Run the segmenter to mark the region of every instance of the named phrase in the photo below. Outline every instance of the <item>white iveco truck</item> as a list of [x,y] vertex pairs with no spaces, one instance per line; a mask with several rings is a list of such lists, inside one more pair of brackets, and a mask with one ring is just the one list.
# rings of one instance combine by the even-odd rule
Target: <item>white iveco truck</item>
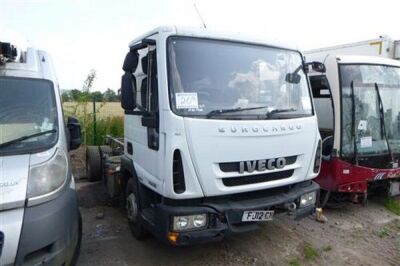
[[[231,233],[244,232],[257,228],[261,222],[272,220],[277,213],[288,212],[299,218],[314,212],[319,186],[311,180],[317,176],[320,166],[321,144],[316,117],[313,107],[308,79],[305,72],[306,67],[298,50],[245,37],[213,33],[207,30],[170,27],[160,27],[132,41],[123,66],[125,73],[122,78],[122,106],[125,111],[124,149],[119,165],[113,157],[103,156],[104,177],[110,192],[115,195],[120,191],[126,203],[128,221],[134,236],[140,239],[148,232],[175,245],[184,245],[208,241],[216,241]],[[120,172],[109,179],[112,164],[117,165],[113,170],[120,168]],[[104,155],[104,150],[110,150],[100,146],[100,152]],[[96,153],[88,150],[88,154]]]
[[80,246],[81,226],[79,209],[74,181],[71,175],[71,166],[68,151],[78,147],[80,143],[80,126],[76,119],[70,118],[65,126],[58,85],[50,57],[46,52],[30,48],[25,52],[17,53],[16,49],[8,43],[0,43],[0,265],[72,265],[76,260]]

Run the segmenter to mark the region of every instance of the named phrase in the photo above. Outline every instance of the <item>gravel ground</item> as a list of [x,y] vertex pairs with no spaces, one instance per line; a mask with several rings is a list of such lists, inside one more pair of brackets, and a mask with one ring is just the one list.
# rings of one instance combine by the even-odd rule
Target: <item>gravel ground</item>
[[185,247],[173,247],[159,242],[151,237],[143,241],[137,241],[131,235],[125,218],[117,208],[112,206],[101,183],[90,183],[82,179],[84,174],[78,174],[85,168],[80,165],[83,161],[75,155],[73,159],[75,166],[75,175],[80,177],[77,181],[77,186],[83,219],[83,241],[78,265],[380,265],[400,265],[400,217],[393,214],[384,208],[379,197],[370,200],[367,206],[349,204],[340,209],[325,209],[324,214],[328,217],[328,222],[324,224],[318,223],[311,216],[298,222],[285,215],[277,216],[274,221],[266,224],[256,231],[228,238],[221,242]]

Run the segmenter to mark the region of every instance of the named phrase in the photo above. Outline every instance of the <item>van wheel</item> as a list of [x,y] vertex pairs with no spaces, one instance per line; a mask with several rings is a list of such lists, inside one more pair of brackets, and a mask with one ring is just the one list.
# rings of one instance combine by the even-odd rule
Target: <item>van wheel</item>
[[86,171],[88,180],[91,182],[97,181],[101,179],[101,158],[99,148],[96,146],[88,146],[86,150]]
[[137,183],[133,178],[130,178],[127,185],[126,200],[126,210],[128,221],[129,226],[132,234],[138,240],[142,240],[146,238],[147,234],[145,229],[142,224],[142,220],[140,202]]

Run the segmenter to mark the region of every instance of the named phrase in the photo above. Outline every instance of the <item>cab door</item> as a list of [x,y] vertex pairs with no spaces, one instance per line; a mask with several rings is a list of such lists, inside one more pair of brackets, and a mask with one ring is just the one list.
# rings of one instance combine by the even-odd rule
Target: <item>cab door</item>
[[136,98],[136,108],[131,112],[125,114],[125,129],[126,151],[133,161],[137,175],[140,181],[147,186],[156,190],[161,189],[161,180],[158,173],[160,164],[159,153],[160,142],[159,137],[159,105],[158,90],[157,63],[156,48],[155,44],[150,44],[136,50],[138,57],[138,63],[136,68],[132,73],[134,78]]

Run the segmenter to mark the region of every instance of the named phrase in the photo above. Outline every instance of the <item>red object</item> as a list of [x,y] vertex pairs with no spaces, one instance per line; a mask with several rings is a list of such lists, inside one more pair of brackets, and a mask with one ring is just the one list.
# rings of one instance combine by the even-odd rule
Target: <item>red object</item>
[[336,157],[332,157],[329,161],[323,161],[321,167],[320,173],[315,180],[321,187],[323,189],[335,192],[362,193],[367,193],[367,183],[385,179],[400,178],[400,168],[392,169],[379,169],[353,165]]

